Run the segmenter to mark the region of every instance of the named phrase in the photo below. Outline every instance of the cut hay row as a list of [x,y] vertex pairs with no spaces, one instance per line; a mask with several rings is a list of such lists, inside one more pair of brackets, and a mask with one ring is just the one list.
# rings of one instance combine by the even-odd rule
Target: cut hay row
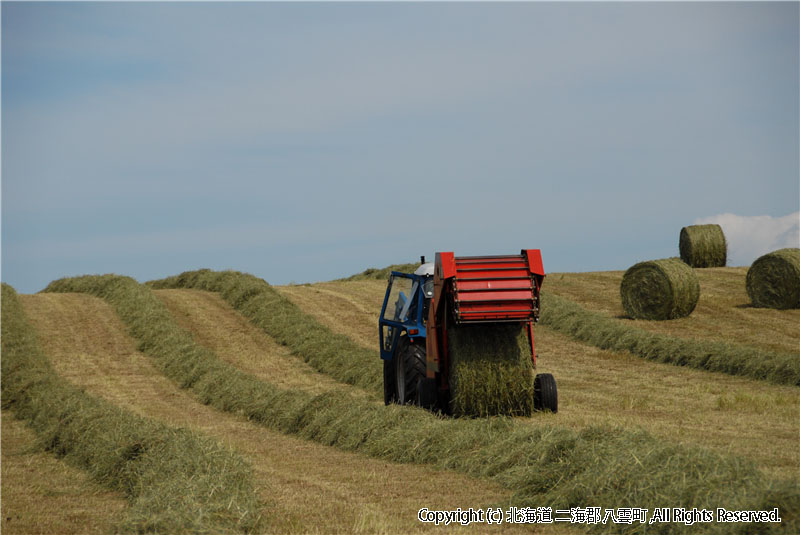
[[680,259],[688,265],[695,268],[724,267],[727,261],[727,243],[721,226],[717,224],[684,226],[680,231],[679,243]]
[[[271,428],[336,447],[394,461],[426,464],[491,479],[515,492],[510,503],[520,506],[551,505],[556,508],[597,504],[609,507],[635,506],[650,508],[667,506],[745,509],[781,508],[784,521],[782,528],[799,529],[800,492],[795,481],[769,482],[750,462],[701,449],[675,445],[655,438],[644,432],[597,426],[579,432],[552,425],[518,425],[511,419],[442,419],[417,408],[394,406],[384,407],[335,392],[314,396],[298,391],[286,391],[227,366],[208,350],[187,346],[187,335],[170,319],[152,293],[127,277],[85,277],[54,282],[48,291],[85,291],[108,299],[145,352],[183,384],[212,406],[244,415]],[[748,526],[702,525],[701,532],[716,533],[744,532]],[[647,525],[607,525],[600,528],[633,533],[645,532]],[[659,526],[663,533],[684,531],[679,523]],[[766,531],[775,531],[776,525],[765,525]]]
[[694,270],[678,258],[663,259],[640,262],[629,268],[623,277],[620,288],[621,301],[626,312],[632,319],[659,320],[669,320],[688,316],[695,308],[700,296],[700,285]]
[[397,271],[405,273],[412,273],[421,265],[418,263],[408,263],[406,264],[396,264],[381,268],[369,268],[362,272],[339,280],[344,281],[378,280],[387,280],[392,271]]
[[217,292],[236,310],[279,343],[286,346],[317,370],[330,376],[341,382],[366,389],[376,393],[382,392],[382,373],[375,363],[375,353],[360,346],[347,337],[333,332],[305,314],[295,305],[281,295],[265,281],[251,275],[232,271],[216,272],[208,270],[198,270],[183,273],[179,275],[147,283],[152,289],[195,289]]
[[800,308],[800,248],[786,248],[769,253],[758,258],[751,266],[747,273],[746,280],[746,286],[747,292],[754,306],[763,308],[790,309]]
[[218,443],[184,430],[171,428],[132,414],[104,401],[86,394],[55,374],[23,312],[16,293],[9,285],[2,284],[2,408],[12,410],[18,418],[26,420],[37,434],[44,447],[66,461],[85,470],[102,485],[125,494],[130,504],[119,530],[132,533],[217,533],[252,532],[258,524],[259,506],[252,487],[251,468],[239,457]]
[[687,340],[632,327],[601,313],[590,311],[564,298],[548,292],[542,292],[542,304],[541,323],[576,340],[604,349],[629,352],[635,355],[659,362],[691,367],[704,370],[743,376],[775,383],[800,386],[800,359],[797,354],[781,353],[726,342],[705,340]]
[[79,533],[83,535],[106,535],[113,532],[114,528],[121,520],[128,503],[122,494],[103,487],[91,479],[88,473],[64,462],[39,447],[37,435],[9,411],[3,410],[2,415],[2,431],[0,435],[0,450],[3,454],[0,478],[2,501],[2,517],[0,521],[0,533],[9,534]]

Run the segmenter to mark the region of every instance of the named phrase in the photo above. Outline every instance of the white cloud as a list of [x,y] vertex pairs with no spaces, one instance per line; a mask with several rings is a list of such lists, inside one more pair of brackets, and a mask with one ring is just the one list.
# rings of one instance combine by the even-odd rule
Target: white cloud
[[728,213],[697,219],[693,224],[719,224],[722,228],[728,244],[728,265],[737,266],[748,266],[756,259],[762,255],[778,249],[790,247],[800,247],[800,212],[795,212],[782,217],[774,217],[766,215],[758,216],[741,216]]

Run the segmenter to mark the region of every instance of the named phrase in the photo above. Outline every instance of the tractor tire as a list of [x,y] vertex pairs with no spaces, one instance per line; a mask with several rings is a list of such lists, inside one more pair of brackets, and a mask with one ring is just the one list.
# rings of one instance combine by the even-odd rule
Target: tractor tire
[[541,411],[548,410],[554,413],[558,412],[558,404],[556,383],[552,374],[546,373],[541,374],[537,374],[534,380],[534,410]]
[[409,404],[415,404],[418,400],[417,392],[419,382],[425,378],[426,366],[426,359],[425,348],[418,344],[410,343],[405,336],[399,342],[395,357],[395,367],[397,402],[402,405]]
[[383,365],[384,398],[385,405],[389,405],[397,402],[396,380],[395,371],[395,365],[394,361],[384,360]]

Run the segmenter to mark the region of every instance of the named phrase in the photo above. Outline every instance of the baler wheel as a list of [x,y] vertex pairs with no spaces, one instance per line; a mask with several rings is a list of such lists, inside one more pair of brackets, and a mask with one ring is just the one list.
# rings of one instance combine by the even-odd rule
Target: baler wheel
[[537,374],[534,380],[534,410],[540,411],[545,410],[549,410],[555,414],[558,409],[558,404],[556,383],[552,374],[546,373],[541,374]]
[[420,380],[425,378],[426,364],[425,348],[418,344],[410,343],[406,337],[403,337],[398,344],[400,344],[396,352],[395,365],[397,403],[402,404],[412,404],[418,402],[417,390]]
[[438,395],[436,382],[434,379],[430,379],[423,377],[418,381],[417,388],[417,396],[416,405],[432,411],[437,409],[437,399]]
[[395,370],[395,364],[393,361],[385,360],[383,362],[384,399],[385,405],[389,405],[397,401],[396,379]]

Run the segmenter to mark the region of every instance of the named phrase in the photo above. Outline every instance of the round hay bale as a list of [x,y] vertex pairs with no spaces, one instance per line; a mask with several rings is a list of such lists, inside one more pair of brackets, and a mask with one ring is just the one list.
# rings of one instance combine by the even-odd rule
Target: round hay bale
[[620,289],[622,303],[627,316],[636,319],[663,320],[681,318],[689,315],[694,309],[699,299],[700,291],[699,281],[693,269],[678,258],[672,258],[640,262],[629,268],[623,276]]
[[746,280],[746,290],[754,306],[765,308],[785,309],[800,308],[800,248],[785,248],[767,254],[760,257],[752,264],[747,273]]
[[530,416],[533,405],[533,369],[529,342],[524,327],[517,324],[475,324],[448,329],[448,350],[451,360],[449,377],[451,392],[450,408],[454,416],[483,417],[493,415]]
[[721,226],[717,224],[708,224],[683,227],[680,232],[679,247],[681,259],[690,266],[695,268],[716,267],[725,267],[727,258],[727,243]]

